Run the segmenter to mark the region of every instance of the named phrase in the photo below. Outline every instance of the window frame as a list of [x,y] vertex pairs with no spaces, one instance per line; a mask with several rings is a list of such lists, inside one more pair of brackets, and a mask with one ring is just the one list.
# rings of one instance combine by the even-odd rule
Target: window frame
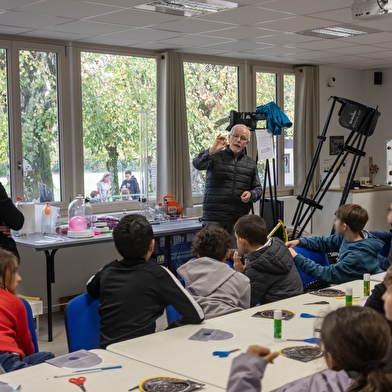
[[[75,99],[73,108],[75,115],[75,146],[78,146],[79,152],[78,157],[75,161],[75,171],[78,173],[83,173],[81,176],[78,176],[78,187],[84,191],[84,168],[83,128],[82,101],[81,59],[81,52],[87,52],[134,57],[143,57],[157,59],[158,54],[149,52],[134,50],[130,50],[133,48],[117,48],[97,45],[77,44],[73,49],[75,61],[73,62],[74,84],[77,94]],[[136,211],[140,209],[138,201],[135,200],[131,201],[121,201],[114,203],[93,203],[93,213],[98,214],[116,212],[125,212]],[[150,204],[156,202],[156,197],[152,197],[148,199]]]
[[60,189],[61,201],[55,201],[51,203],[63,209],[68,207],[67,199],[72,179],[67,173],[66,168],[73,164],[70,155],[65,153],[71,149],[71,142],[70,133],[64,130],[71,128],[70,116],[63,115],[70,112],[69,100],[70,94],[67,81],[69,78],[69,68],[67,65],[67,58],[66,47],[60,44],[23,41],[15,40],[17,41],[9,41],[9,45],[7,48],[7,62],[9,107],[10,167],[10,171],[11,193],[13,198],[24,194],[23,175],[23,170],[18,168],[18,162],[23,162],[22,141],[21,112],[19,68],[19,52],[22,50],[32,51],[53,52],[57,53],[57,89],[58,103],[57,107],[58,113],[59,150],[60,180]]
[[[276,103],[280,108],[284,108],[284,76],[288,74],[294,75],[294,69],[283,67],[270,67],[255,65],[252,71],[253,94],[254,109],[255,111],[256,106],[263,103],[256,102],[256,73],[272,73],[276,74]],[[284,159],[285,155],[283,133],[280,139],[276,139],[276,144],[277,148],[276,155],[276,162],[277,168],[276,175],[278,180],[277,189],[278,196],[286,196],[293,195],[294,189],[294,185],[286,185],[284,182],[285,178],[284,163]],[[294,123],[294,119],[291,119]],[[293,158],[295,161],[295,156]]]
[[[21,120],[20,109],[19,56],[19,50],[31,50],[52,51],[58,53],[58,117],[61,185],[61,202],[52,202],[60,208],[63,216],[67,214],[68,205],[78,193],[84,192],[83,126],[82,121],[82,101],[81,68],[80,56],[82,51],[118,55],[145,57],[158,59],[161,55],[161,51],[147,50],[129,47],[121,47],[105,45],[6,35],[2,35],[0,42],[1,47],[7,50],[7,85],[8,101],[10,181],[11,192],[13,199],[17,195],[23,195],[23,180],[22,171],[17,168],[18,161],[22,160]],[[183,62],[210,63],[238,67],[238,111],[254,111],[256,107],[255,72],[272,72],[277,74],[277,89],[278,105],[283,105],[283,74],[294,74],[294,67],[277,63],[269,63],[253,60],[215,56],[183,53]],[[98,214],[123,211],[134,211],[140,209],[137,201],[123,201],[118,203],[104,203],[100,205],[94,204],[93,211]],[[292,194],[292,187],[278,186],[279,195],[285,195]],[[203,195],[193,197],[194,206],[201,204]],[[284,166],[280,165],[279,177],[284,179]],[[282,142],[282,151],[277,155],[283,157],[284,149]],[[149,203],[156,202],[150,198]],[[160,97],[157,93],[157,104]],[[157,86],[159,81],[157,72]]]
[[[190,54],[184,54],[183,59],[183,63],[192,62],[190,63],[210,64],[233,67],[237,67],[237,98],[238,102],[236,111],[237,110],[238,112],[241,104],[241,79],[243,71],[242,69],[243,63],[229,59],[222,58],[213,56],[206,56]],[[193,195],[192,197],[194,206],[202,204],[204,195]],[[190,160],[191,159],[195,158],[190,156]],[[229,113],[227,113],[227,117],[229,117]]]

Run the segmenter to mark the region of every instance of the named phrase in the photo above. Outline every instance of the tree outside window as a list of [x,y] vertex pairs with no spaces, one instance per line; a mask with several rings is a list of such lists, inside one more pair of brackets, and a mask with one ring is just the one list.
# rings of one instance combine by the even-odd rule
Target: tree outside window
[[124,178],[124,170],[131,170],[140,184],[140,164],[141,116],[147,116],[148,147],[147,156],[149,171],[149,192],[153,194],[156,190],[156,60],[152,58],[137,57],[87,52],[81,52],[81,59],[84,160],[84,173],[85,193],[88,197],[92,191],[97,190],[97,183],[101,178],[104,172],[109,172],[111,176],[111,200],[120,200],[120,184]]

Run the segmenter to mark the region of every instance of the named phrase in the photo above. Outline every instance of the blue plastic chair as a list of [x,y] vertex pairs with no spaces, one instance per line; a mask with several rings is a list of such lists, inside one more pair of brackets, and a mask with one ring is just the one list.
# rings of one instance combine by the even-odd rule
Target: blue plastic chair
[[[324,266],[328,266],[329,262],[327,254],[309,250],[303,247],[298,247],[298,246],[293,248],[296,252],[320,265]],[[300,275],[303,285],[305,291],[309,285],[310,284],[315,283],[317,280],[313,277],[303,272],[297,267],[297,269]]]
[[99,348],[100,340],[100,328],[99,299],[94,298],[87,293],[84,293],[71,300],[66,307],[65,312],[65,325],[69,352],[73,352],[82,349],[89,350]]
[[[181,318],[183,316],[171,305],[170,305],[166,307],[166,316],[168,325],[169,325],[174,322]],[[185,282],[183,278],[179,279],[179,281],[182,285],[183,286],[185,287]]]
[[169,325],[181,318],[183,316],[178,312],[177,312],[175,308],[171,305],[170,305],[166,307],[166,314],[168,325]]
[[389,242],[387,244],[386,242],[380,251],[379,254],[384,257],[388,257],[390,250],[391,246]]
[[232,269],[234,269],[234,265],[233,261],[229,260],[226,260],[225,264],[226,262],[226,266],[227,265]]
[[34,352],[36,353],[39,351],[37,337],[36,332],[34,319],[31,307],[27,300],[26,300],[22,298],[18,298],[21,300],[25,307],[27,315],[28,325],[31,337],[34,347]]

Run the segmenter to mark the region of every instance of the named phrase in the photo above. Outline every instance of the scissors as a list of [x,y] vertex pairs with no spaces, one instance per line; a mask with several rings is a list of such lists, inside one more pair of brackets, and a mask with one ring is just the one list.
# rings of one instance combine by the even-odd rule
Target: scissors
[[213,354],[213,356],[218,356],[220,358],[225,358],[229,356],[231,352],[232,353],[238,351],[240,351],[240,349],[232,349],[234,350],[226,351],[215,351],[211,354]]
[[84,377],[80,377],[76,378],[71,378],[70,377],[69,382],[76,385],[80,387],[83,392],[86,392],[86,389],[84,387],[84,383],[86,380],[86,378]]
[[287,341],[295,341],[304,342],[308,343],[315,344],[319,343],[320,339],[321,338],[314,337],[313,338],[299,339],[287,339]]

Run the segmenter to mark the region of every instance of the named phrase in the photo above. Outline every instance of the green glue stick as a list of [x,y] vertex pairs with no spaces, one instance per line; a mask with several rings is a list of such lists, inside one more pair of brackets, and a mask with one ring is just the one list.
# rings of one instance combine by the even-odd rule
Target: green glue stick
[[345,298],[346,302],[346,306],[352,306],[353,301],[352,288],[346,288],[346,294]]
[[282,310],[274,310],[274,339],[281,340],[282,338]]
[[367,273],[363,275],[364,291],[364,296],[366,297],[370,296],[370,274]]

